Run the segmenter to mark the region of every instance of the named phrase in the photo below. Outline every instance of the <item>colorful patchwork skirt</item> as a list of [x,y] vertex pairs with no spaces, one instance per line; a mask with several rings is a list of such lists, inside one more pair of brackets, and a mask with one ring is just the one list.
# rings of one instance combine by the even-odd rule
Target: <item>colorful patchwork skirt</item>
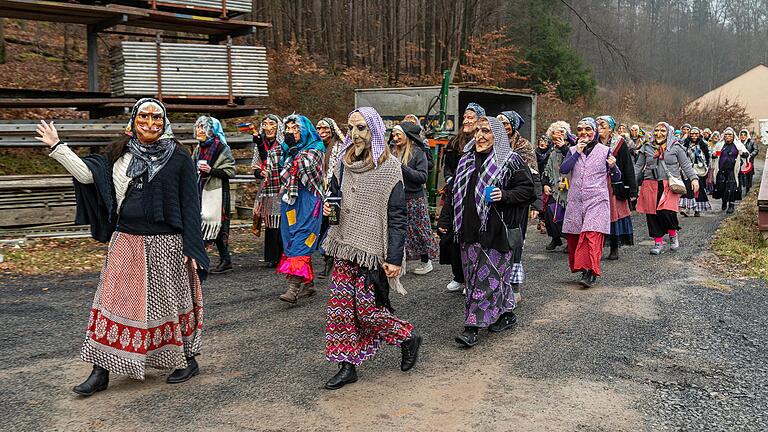
[[201,284],[191,263],[184,264],[182,235],[163,235],[143,236],[115,232],[112,238],[91,311],[84,344],[81,350],[81,359],[102,367],[115,374],[127,375],[136,379],[144,379],[146,368],[171,369],[187,367],[186,358],[195,356],[200,352],[203,315]]
[[375,354],[382,342],[392,345],[397,345],[410,338],[413,328],[411,324],[398,318],[385,308],[376,305],[374,287],[366,282],[367,270],[355,263],[346,260],[336,259],[331,280],[329,299],[327,305],[326,340],[325,355],[329,362],[347,362],[358,365]]
[[426,197],[422,196],[413,198],[406,198],[407,217],[406,238],[405,247],[406,255],[406,259],[411,260],[420,259],[422,255],[428,255],[430,259],[437,259],[439,252],[439,247],[432,228],[429,216]]
[[468,244],[461,243],[461,254],[467,289],[465,303],[465,325],[485,328],[497,321],[502,314],[511,311],[515,308],[515,303],[512,282],[517,279],[522,279],[522,266],[518,269],[519,275],[515,276],[516,269],[513,265],[513,252],[502,253],[496,250],[482,248],[479,243]]

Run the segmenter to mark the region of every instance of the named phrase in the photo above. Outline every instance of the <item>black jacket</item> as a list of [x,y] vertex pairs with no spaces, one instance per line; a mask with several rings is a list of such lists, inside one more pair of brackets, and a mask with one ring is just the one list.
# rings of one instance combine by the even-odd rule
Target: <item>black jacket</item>
[[[180,146],[165,165],[148,184],[144,185],[143,200],[144,213],[149,223],[163,222],[182,233],[183,243],[183,254],[196,260],[201,281],[207,277],[209,262],[202,237],[199,193],[196,178],[196,169],[188,152]],[[118,216],[112,173],[112,164],[102,155],[90,155],[82,158],[93,174],[94,184],[82,184],[74,180],[77,206],[77,210],[75,222],[79,224],[90,224],[93,239],[105,243],[110,241]]]
[[427,182],[428,176],[428,161],[425,153],[421,148],[414,145],[412,148],[412,154],[408,164],[402,166],[403,181],[404,183],[405,198],[412,198],[424,196],[424,187]]
[[[510,250],[506,234],[507,227],[511,228],[520,227],[526,222],[529,208],[536,198],[535,194],[533,177],[529,167],[523,166],[522,168],[515,170],[502,187],[502,199],[498,202],[494,203],[489,213],[485,231],[478,231],[474,233],[482,247],[488,249],[494,249],[505,254]],[[438,227],[446,229],[449,233],[453,231],[453,221],[454,217],[453,204],[453,192],[445,194],[445,203],[438,222]],[[475,212],[474,205],[474,186],[467,191],[471,194],[472,206],[465,205],[463,222],[467,221],[468,212]],[[468,241],[472,243],[474,239],[464,239],[460,237],[460,242]],[[472,177],[476,178],[479,171],[476,169]],[[476,184],[476,180],[470,180],[470,185]]]
[[620,200],[625,201],[631,197],[638,197],[638,191],[637,177],[634,171],[634,164],[631,152],[625,139],[623,137],[617,145],[618,150],[615,155],[616,159],[616,163],[622,174],[621,182],[612,183],[614,194]]

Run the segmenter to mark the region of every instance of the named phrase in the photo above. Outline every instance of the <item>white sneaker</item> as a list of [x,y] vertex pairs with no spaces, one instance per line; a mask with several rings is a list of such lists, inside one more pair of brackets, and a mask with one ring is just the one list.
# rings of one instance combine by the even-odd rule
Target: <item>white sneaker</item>
[[446,287],[447,292],[456,292],[460,291],[464,289],[464,284],[455,281],[451,281]]
[[680,247],[678,236],[673,236],[675,237],[670,237],[670,250],[675,251]]
[[651,247],[650,254],[655,255],[659,255],[663,253],[663,244],[661,243],[656,243],[652,249]]
[[433,271],[433,265],[430,259],[425,263],[423,263],[417,267],[413,270],[413,273],[417,275],[423,275],[427,274],[432,271]]

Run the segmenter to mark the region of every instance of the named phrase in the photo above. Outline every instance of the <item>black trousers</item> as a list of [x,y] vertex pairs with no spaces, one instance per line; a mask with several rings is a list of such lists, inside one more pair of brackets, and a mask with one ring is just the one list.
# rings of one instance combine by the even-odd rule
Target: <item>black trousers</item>
[[283,253],[283,246],[279,228],[264,228],[264,240],[265,244],[264,255],[264,260],[269,263],[276,263],[280,261]]

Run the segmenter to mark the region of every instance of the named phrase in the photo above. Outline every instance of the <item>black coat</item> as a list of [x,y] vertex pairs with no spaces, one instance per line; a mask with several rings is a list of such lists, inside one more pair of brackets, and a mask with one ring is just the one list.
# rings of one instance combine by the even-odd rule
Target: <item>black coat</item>
[[[514,170],[502,187],[502,199],[498,202],[494,203],[489,213],[485,231],[479,231],[477,235],[482,248],[498,250],[504,254],[510,250],[506,234],[507,227],[511,228],[522,227],[527,221],[529,207],[536,199],[533,176],[528,166]],[[449,234],[453,232],[453,221],[454,217],[453,204],[453,192],[445,194],[444,205],[438,221],[438,227],[446,230]],[[468,193],[475,194],[474,188],[470,188]],[[477,176],[479,170],[476,169],[473,177]],[[467,212],[467,205],[463,211]]]
[[625,139],[622,137],[613,153],[616,158],[616,163],[621,172],[622,176],[621,182],[614,182],[613,187],[614,195],[619,199],[624,201],[632,197],[638,197],[638,190],[637,177],[634,171],[634,164],[631,152]]
[[[198,265],[198,274],[202,282],[207,276],[209,264],[202,237],[201,224],[201,212],[196,169],[188,152],[180,146],[175,152],[164,167],[157,173],[153,180],[144,186],[143,199],[144,214],[149,223],[163,223],[168,225],[182,233],[184,255],[194,259]],[[91,232],[94,239],[104,243],[109,242],[118,219],[115,192],[112,176],[112,164],[102,155],[90,155],[82,158],[94,177],[94,184],[83,184],[74,179],[77,207],[75,223],[91,225]]]

